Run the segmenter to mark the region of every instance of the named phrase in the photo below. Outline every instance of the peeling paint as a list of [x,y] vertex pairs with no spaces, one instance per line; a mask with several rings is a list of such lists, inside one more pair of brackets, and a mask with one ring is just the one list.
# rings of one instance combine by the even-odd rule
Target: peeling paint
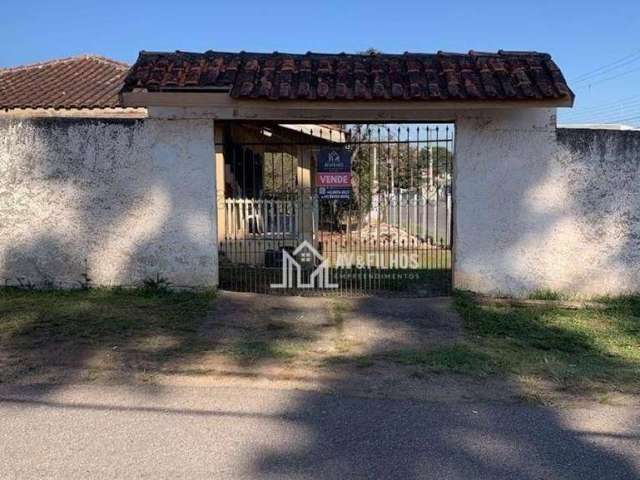
[[35,285],[52,284],[68,287],[78,285],[85,270],[85,258],[89,276],[96,285],[133,285],[159,273],[176,285],[193,286],[214,286],[217,282],[217,263],[212,122],[204,120],[155,120],[36,119],[36,120],[0,120],[0,277],[6,283],[29,282]]
[[[159,273],[176,285],[209,286],[217,284],[217,265],[214,150],[211,120],[149,120],[40,119],[0,121],[0,278],[9,284],[24,280],[36,284],[79,285],[87,263],[89,276],[99,285],[129,285]],[[640,290],[640,132],[557,129],[554,109],[525,109],[457,112],[454,195],[454,281],[457,288],[522,296],[537,289],[551,289],[578,296],[625,293]]]
[[[640,132],[556,129],[554,117],[543,111],[523,110],[516,113],[495,113],[489,124],[482,122],[483,129],[476,128],[478,119],[460,118],[457,124],[456,169],[456,241],[454,280],[457,287],[486,293],[525,296],[534,290],[549,289],[584,297],[602,294],[622,294],[640,291],[640,220]],[[526,123],[532,128],[519,128]]]

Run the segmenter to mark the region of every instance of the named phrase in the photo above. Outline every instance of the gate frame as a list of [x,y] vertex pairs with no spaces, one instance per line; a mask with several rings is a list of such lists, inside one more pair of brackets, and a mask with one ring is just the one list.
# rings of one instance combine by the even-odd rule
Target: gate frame
[[[225,191],[226,186],[225,155],[226,145],[230,138],[235,138],[228,144],[240,147],[255,147],[256,154],[265,153],[264,147],[270,144],[260,133],[254,135],[250,132],[252,124],[256,129],[271,128],[287,129],[287,133],[291,135],[291,143],[278,141],[271,143],[276,146],[290,146],[297,151],[303,151],[296,158],[308,159],[301,167],[298,163],[295,178],[302,179],[302,187],[296,191],[310,197],[314,195],[314,164],[308,158],[315,146],[330,145],[333,139],[324,137],[320,134],[317,142],[309,141],[309,132],[298,131],[306,135],[295,140],[296,132],[290,132],[287,127],[298,126],[307,126],[310,130],[315,128],[322,129],[322,123],[285,125],[278,122],[273,122],[238,120],[229,120],[214,123],[214,139],[216,170],[217,223],[218,227],[217,236],[218,246],[227,241],[226,206],[228,198]],[[454,164],[450,163],[451,178],[449,200],[446,216],[447,229],[448,259],[446,270],[449,270],[446,292],[451,292],[454,285],[455,240],[455,185]],[[415,140],[416,145],[422,143],[426,145],[441,146],[440,142],[452,147],[452,152],[455,152],[456,137],[455,133],[456,123],[452,121],[426,121],[422,122],[405,120],[392,122],[393,124],[411,126],[430,124],[451,126],[451,134],[439,140],[428,137],[429,128],[427,128],[427,138],[422,140]],[[297,235],[296,241],[308,241],[313,243],[313,225],[301,225],[300,230],[303,236]],[[355,121],[343,123],[347,124],[379,126],[389,122],[369,122]],[[312,215],[308,212],[300,217],[313,223]],[[301,206],[313,209],[312,202],[301,201]],[[393,143],[402,144],[407,143],[409,136],[406,141],[399,138]],[[420,271],[438,271],[438,268],[421,268]],[[346,137],[336,138],[342,145],[347,141]],[[379,140],[380,144],[388,143],[388,140]],[[436,254],[431,253],[427,256],[433,258]],[[358,294],[362,294],[361,288],[357,288]],[[237,127],[233,136],[231,130]],[[244,138],[239,143],[236,138]],[[431,233],[435,235],[438,227]],[[288,294],[299,294],[300,291]]]

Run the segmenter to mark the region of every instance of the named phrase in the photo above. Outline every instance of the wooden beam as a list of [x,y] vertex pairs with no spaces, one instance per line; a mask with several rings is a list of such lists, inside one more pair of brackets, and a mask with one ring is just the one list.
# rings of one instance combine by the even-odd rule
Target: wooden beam
[[35,118],[87,118],[118,119],[122,118],[129,119],[147,118],[147,109],[143,108],[125,107],[127,108],[115,107],[113,108],[26,108],[6,109],[0,110],[0,118],[14,118],[18,119]]
[[324,121],[453,121],[460,110],[504,109],[542,108],[565,107],[572,106],[572,99],[513,101],[445,101],[439,102],[417,101],[298,101],[240,100],[231,98],[227,93],[199,92],[130,92],[121,94],[124,105],[147,105],[150,109],[150,116],[157,116],[165,118],[210,118],[224,120],[266,120],[287,123],[298,123]]

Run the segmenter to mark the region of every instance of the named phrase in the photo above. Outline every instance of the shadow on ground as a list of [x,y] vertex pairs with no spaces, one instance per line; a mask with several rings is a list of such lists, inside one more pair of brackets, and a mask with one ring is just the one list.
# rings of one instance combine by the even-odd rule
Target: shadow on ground
[[[264,448],[251,463],[254,477],[357,478],[638,478],[638,473],[630,462],[565,422],[557,409],[517,405],[522,393],[521,385],[490,373],[474,364],[488,359],[455,353],[464,339],[462,320],[452,310],[451,299],[341,299],[278,297],[224,292],[215,299],[209,294],[140,293],[98,290],[89,292],[13,292],[2,298],[1,354],[3,382],[20,383],[43,381],[39,394],[43,402],[65,383],[84,381],[149,384],[151,393],[163,394],[161,377],[197,373],[200,379],[256,377],[245,385],[301,388],[315,391],[292,393],[293,399],[277,417],[304,433],[304,442]],[[579,334],[563,341],[596,356],[605,354]],[[562,334],[541,324],[532,326],[533,336]],[[235,415],[231,413],[186,410],[173,412],[182,415]],[[493,327],[507,329],[493,334],[508,336],[509,326],[499,322]],[[472,334],[484,334],[478,325]]]

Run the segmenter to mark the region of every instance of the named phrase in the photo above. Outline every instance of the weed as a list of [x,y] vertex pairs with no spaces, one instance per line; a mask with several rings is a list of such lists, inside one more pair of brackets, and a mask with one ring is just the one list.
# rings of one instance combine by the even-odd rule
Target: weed
[[542,290],[537,290],[529,294],[528,298],[532,300],[543,300],[558,301],[567,298],[559,292],[548,289],[540,289]]
[[160,273],[156,273],[156,277],[148,277],[143,280],[143,286],[145,290],[156,292],[166,292],[171,288],[172,284],[168,279],[160,275]]

